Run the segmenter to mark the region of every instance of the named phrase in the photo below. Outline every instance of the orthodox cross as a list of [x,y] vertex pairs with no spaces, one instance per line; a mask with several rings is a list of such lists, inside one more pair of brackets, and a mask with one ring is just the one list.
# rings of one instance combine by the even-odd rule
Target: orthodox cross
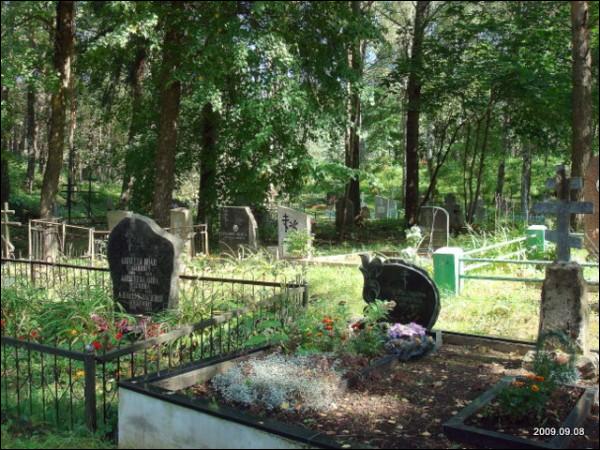
[[292,229],[296,231],[298,230],[298,221],[296,220],[291,220],[289,216],[286,214],[284,214],[282,220],[285,230],[286,234],[290,229]]
[[548,231],[546,234],[546,240],[556,243],[557,247],[557,261],[571,261],[571,248],[582,248],[582,238],[570,234],[570,219],[572,214],[593,214],[594,210],[593,204],[589,202],[573,202],[570,200],[571,196],[571,191],[578,191],[582,189],[583,183],[581,178],[568,178],[565,167],[561,165],[557,167],[557,174],[555,179],[549,179],[546,185],[548,189],[555,189],[557,196],[557,201],[553,202],[545,202],[534,205],[533,210],[535,214],[548,214],[557,216],[557,231]]
[[9,258],[14,251],[14,247],[11,242],[10,237],[10,231],[9,226],[19,226],[23,225],[19,222],[11,222],[8,217],[15,214],[15,210],[10,210],[8,203],[5,203],[1,211],[0,212],[1,216],[2,234],[2,256]]

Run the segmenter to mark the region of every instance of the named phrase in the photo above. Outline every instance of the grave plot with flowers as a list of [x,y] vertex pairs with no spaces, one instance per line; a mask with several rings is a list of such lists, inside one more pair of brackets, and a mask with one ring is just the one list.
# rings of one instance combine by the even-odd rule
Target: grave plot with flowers
[[293,274],[291,282],[286,281],[274,265],[268,268],[272,278],[236,278],[213,271],[208,275],[185,275],[179,272],[179,252],[177,240],[147,218],[136,216],[115,228],[109,239],[110,269],[22,260],[2,261],[2,417],[75,429],[84,424],[93,430],[113,430],[116,423],[118,381],[144,375],[236,351],[251,345],[259,327],[263,335],[267,323],[283,326],[301,311],[305,289],[302,280]]
[[[535,429],[544,423],[549,428],[565,420],[581,399],[580,415],[572,445],[584,445],[594,435],[593,422],[588,420],[590,392],[583,387],[562,387],[568,373],[577,378],[574,362],[537,357],[528,368],[522,364],[527,347],[516,344],[498,346],[494,340],[478,339],[464,341],[448,334],[448,343],[433,328],[440,307],[437,289],[423,270],[401,261],[363,256],[365,310],[363,317],[351,317],[346,304],[315,303],[286,329],[279,342],[262,342],[268,345],[259,350],[216,359],[179,370],[121,382],[120,445],[127,448],[137,441],[150,448],[173,445],[176,440],[180,445],[213,448],[451,448],[456,438],[445,425],[455,417],[459,417],[498,383],[507,388],[487,409],[477,412],[466,426],[471,427],[501,423],[503,431],[525,433],[534,440]],[[178,419],[180,431],[175,435],[160,424],[164,410]],[[478,448],[478,442],[462,439],[465,448]],[[143,415],[148,425],[137,427]],[[139,412],[138,405],[143,405],[148,414]],[[506,376],[515,382],[504,386]],[[227,436],[241,436],[233,442]],[[548,411],[553,421],[544,416]]]

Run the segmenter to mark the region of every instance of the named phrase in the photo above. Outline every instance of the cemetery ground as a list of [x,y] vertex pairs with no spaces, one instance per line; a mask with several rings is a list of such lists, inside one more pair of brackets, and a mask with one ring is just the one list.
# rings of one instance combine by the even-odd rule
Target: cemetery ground
[[[427,448],[451,445],[443,436],[441,423],[505,375],[523,374],[519,364],[523,356],[515,353],[499,353],[485,347],[467,351],[460,347],[448,345],[441,350],[438,357],[395,367],[391,372],[373,373],[361,385],[365,395],[354,392],[332,414],[317,413],[305,417],[303,425],[322,424],[325,435],[332,435],[333,430],[343,430],[336,437],[374,446],[383,446],[392,441]],[[537,334],[540,294],[540,285],[475,281],[468,281],[460,296],[442,295],[441,313],[435,328],[462,333],[502,337],[534,342]],[[52,336],[73,334],[76,342],[93,342],[98,323],[89,317],[111,310],[112,298],[104,291],[77,290],[72,278],[64,277],[65,285],[55,289],[20,289],[18,285],[2,286],[3,312],[11,301],[21,309],[19,326],[25,339],[42,339],[43,333]],[[365,305],[362,298],[363,277],[355,266],[311,266],[303,268],[310,287],[311,303],[304,323],[309,327],[318,327],[323,317],[344,314],[348,320],[361,315]],[[57,434],[50,425],[47,429],[13,420],[3,423],[2,448],[57,447],[107,448],[114,444],[99,438],[91,437],[82,430],[74,433]],[[196,262],[189,266],[192,273],[246,278],[251,275],[259,280],[281,273],[292,280],[297,276],[297,270],[286,264],[276,263],[257,255],[244,261],[221,261],[217,264]],[[155,320],[167,331],[182,323],[189,323],[189,318],[207,312],[196,302],[190,301],[184,293],[179,317],[166,315]],[[375,408],[374,400],[379,405],[396,409],[410,402],[409,421],[403,422],[396,416],[369,416],[369,428],[362,429],[358,424],[364,422],[356,412]],[[485,271],[493,275],[536,277],[543,273],[542,267],[516,271],[509,266],[498,266]],[[598,348],[598,293],[592,293],[590,300],[593,306],[590,330],[591,344]],[[101,343],[110,347],[120,345],[117,329],[111,330],[115,337]],[[26,314],[29,306],[44,304],[50,310]],[[275,416],[282,421],[297,422],[291,413],[281,412]],[[459,389],[464,393],[464,399],[442,397]],[[590,443],[576,440],[571,448],[587,447]],[[431,261],[424,257],[419,263],[431,271]],[[61,302],[39,302],[52,297],[48,292],[54,292],[54,300],[61,298]],[[585,435],[592,441],[598,438],[589,430]],[[364,366],[366,358],[353,360],[360,366]],[[463,379],[473,379],[473,384],[465,387]],[[397,388],[399,383],[406,385],[406,391]],[[219,305],[224,310],[236,305]],[[445,407],[431,408],[432,402]],[[381,250],[392,250],[384,244]],[[333,248],[324,253],[337,253]],[[64,292],[69,292],[66,305]],[[421,405],[416,399],[426,399]],[[3,327],[12,325],[3,321]],[[125,315],[114,318],[124,320]]]

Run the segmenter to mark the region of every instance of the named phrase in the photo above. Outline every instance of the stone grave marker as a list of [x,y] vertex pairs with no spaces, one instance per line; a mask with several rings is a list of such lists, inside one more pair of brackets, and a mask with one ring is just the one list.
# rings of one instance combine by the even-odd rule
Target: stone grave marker
[[354,205],[352,201],[343,197],[336,201],[336,215],[335,219],[336,225],[336,229],[340,229],[344,222],[345,227],[349,227],[353,226],[355,214]]
[[285,244],[285,240],[289,233],[296,232],[304,232],[309,235],[311,234],[311,217],[305,213],[289,208],[281,206],[278,206],[277,212],[278,218],[278,236],[279,254],[283,256],[288,256]]
[[395,200],[391,200],[390,198],[388,205],[388,218],[391,219],[397,219],[398,217],[398,202]]
[[434,326],[440,311],[440,298],[438,290],[435,284],[423,269],[398,259],[386,259],[382,257],[361,254],[362,264],[360,268],[364,278],[363,298],[368,304],[376,300],[393,301],[397,304],[390,314],[390,320],[395,323],[407,324],[415,322],[430,330]]
[[221,244],[224,245],[226,250],[230,250],[237,253],[239,249],[245,247],[253,249],[257,249],[258,226],[255,218],[250,208],[246,207],[229,206],[221,208],[220,219],[220,230],[219,234]]
[[193,217],[191,212],[188,208],[178,207],[180,208],[175,208],[170,211],[170,232],[180,238],[184,243],[184,252],[190,256],[194,255],[194,239]]
[[599,157],[595,155],[592,159],[588,168],[584,184],[584,199],[594,205],[594,213],[585,217],[585,240],[586,246],[590,252],[597,255],[599,251],[599,223],[600,219],[599,208]]
[[593,214],[593,203],[571,202],[571,191],[581,189],[583,181],[579,178],[568,179],[565,166],[558,166],[556,178],[548,181],[547,186],[557,191],[557,201],[538,204],[534,205],[534,213],[553,214],[557,216],[557,231],[547,232],[545,238],[557,244],[557,261],[546,268],[546,274],[542,289],[542,299],[540,309],[540,320],[538,336],[544,336],[549,333],[559,331],[563,333],[571,339],[578,353],[585,355],[589,354],[589,348],[587,330],[589,318],[589,309],[587,285],[583,275],[583,268],[578,264],[570,261],[572,247],[581,248],[581,239],[570,234],[570,219],[572,214]]
[[458,203],[454,194],[448,194],[445,198],[444,208],[448,213],[450,217],[450,228],[452,232],[458,232],[464,227],[465,223],[463,214],[462,209],[459,203]]
[[380,196],[376,196],[375,199],[375,218],[378,219],[387,219],[388,217],[388,199]]
[[129,314],[152,314],[176,307],[178,298],[179,259],[184,243],[177,237],[160,228],[152,219],[136,214],[131,214],[116,225],[109,236],[107,254],[113,286],[114,299],[123,306]]
[[419,225],[422,231],[424,239],[421,248],[424,248],[431,252],[443,247],[449,246],[450,222],[450,217],[447,211],[441,207],[429,206],[425,206],[421,208],[419,219]]

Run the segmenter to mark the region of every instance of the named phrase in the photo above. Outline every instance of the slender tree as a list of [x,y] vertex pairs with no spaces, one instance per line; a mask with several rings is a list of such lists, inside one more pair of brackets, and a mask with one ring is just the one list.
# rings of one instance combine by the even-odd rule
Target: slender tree
[[407,94],[406,137],[406,156],[405,205],[405,219],[408,225],[413,225],[417,223],[419,210],[419,143],[421,98],[423,55],[423,45],[427,15],[431,1],[417,1],[414,19],[412,45],[410,61],[410,70],[408,79]]
[[173,191],[175,186],[175,166],[181,94],[181,81],[176,78],[177,72],[180,65],[183,39],[183,33],[180,22],[184,2],[178,1],[171,1],[168,6],[163,17],[165,29],[163,48],[160,83],[160,107],[159,130],[155,164],[155,186],[152,209],[155,220],[165,227],[168,223]]
[[72,71],[72,62],[74,55],[75,27],[75,1],[59,1],[57,5],[54,50],[54,67],[58,74],[58,85],[51,98],[51,111],[48,141],[48,156],[43,181],[40,206],[40,216],[47,219],[52,216],[55,199],[58,192],[60,175],[63,164],[63,158],[65,139],[66,113],[69,102]]
[[[571,153],[571,175],[577,177],[583,177],[591,159],[593,140],[593,106],[592,59],[590,45],[589,26],[590,28],[589,6],[587,1],[571,1],[572,49],[572,82],[573,86],[572,99],[572,130]],[[582,192],[573,191],[573,200],[580,200],[583,194]],[[576,226],[581,219],[574,217],[572,226]]]
[[38,126],[36,118],[36,90],[33,83],[29,83],[27,94],[27,128],[28,160],[26,179],[25,183],[25,187],[30,194],[33,189],[34,178],[35,174],[36,163],[38,155],[38,141],[37,143]]
[[146,72],[148,55],[147,46],[147,41],[137,38],[136,53],[129,75],[129,81],[131,93],[131,119],[129,131],[127,151],[125,157],[125,165],[120,200],[119,205],[120,209],[127,209],[130,201],[135,178],[132,173],[135,140],[137,135],[140,130],[140,117],[143,104],[143,80]]

